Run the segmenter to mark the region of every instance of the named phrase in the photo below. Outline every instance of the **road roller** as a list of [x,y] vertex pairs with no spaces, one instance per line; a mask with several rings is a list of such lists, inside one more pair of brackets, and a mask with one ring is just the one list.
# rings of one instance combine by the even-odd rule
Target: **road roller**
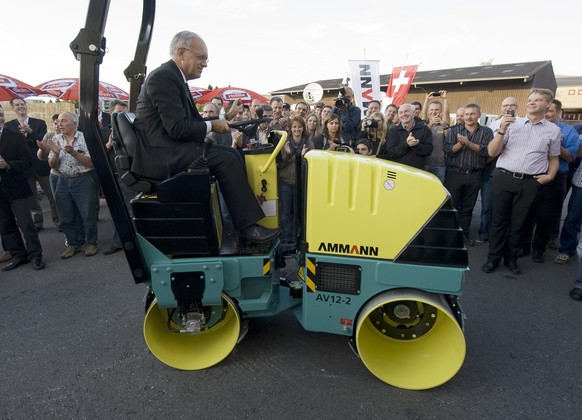
[[[179,370],[199,370],[214,366],[229,356],[251,326],[253,318],[271,316],[290,310],[305,330],[345,336],[366,368],[379,380],[401,389],[422,390],[440,386],[455,376],[465,359],[464,314],[458,302],[469,260],[456,213],[449,194],[437,178],[430,173],[385,160],[343,152],[311,150],[298,163],[296,191],[296,248],[291,252],[276,239],[265,244],[246,243],[233,228],[220,201],[220,187],[204,163],[204,150],[198,162],[187,170],[163,181],[144,179],[131,171],[132,154],[139,143],[131,112],[116,114],[111,118],[115,140],[115,159],[108,159],[97,118],[99,67],[107,50],[104,32],[109,0],[90,0],[86,24],[69,46],[80,63],[80,118],[90,153],[135,282],[147,289],[143,334],[148,350],[161,362]],[[279,226],[279,210],[276,159],[288,135],[282,131],[274,131],[265,145],[249,145],[243,152],[248,180],[266,215],[260,223],[269,228]],[[130,110],[135,109],[135,102],[146,73],[146,61],[155,17],[155,1],[144,0],[141,27],[134,59],[124,73],[130,83]],[[233,127],[250,133],[263,119],[235,124]],[[121,189],[130,188],[136,196],[127,204]]]

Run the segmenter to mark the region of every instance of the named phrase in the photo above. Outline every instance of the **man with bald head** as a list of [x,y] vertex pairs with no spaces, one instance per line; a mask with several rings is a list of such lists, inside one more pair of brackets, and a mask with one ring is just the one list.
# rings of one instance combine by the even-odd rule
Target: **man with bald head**
[[[230,133],[230,126],[222,119],[204,121],[196,108],[187,84],[188,80],[200,78],[208,63],[208,48],[201,36],[189,31],[182,31],[175,35],[170,44],[170,60],[151,72],[145,80],[138,98],[136,112],[135,126],[141,139],[135,150],[132,166],[132,171],[145,177],[162,181],[187,169],[200,154],[205,137],[212,132],[220,134]],[[216,145],[211,148],[206,156],[210,172],[218,181],[235,228],[241,231],[241,237],[255,243],[269,242],[278,236],[278,229],[268,229],[256,224],[264,217],[263,211],[248,183],[240,154],[232,148]]]
[[388,132],[385,148],[381,147],[378,152],[377,157],[408,165],[420,169],[424,169],[426,158],[433,152],[433,138],[431,129],[424,123],[416,120],[414,108],[413,104],[404,104],[399,107],[398,114],[399,124],[391,128]]
[[[63,259],[70,258],[82,250],[78,232],[84,230],[86,243],[85,254],[88,258],[97,254],[97,211],[99,203],[98,192],[98,180],[95,174],[91,157],[83,133],[77,130],[78,124],[78,117],[69,111],[59,114],[58,124],[61,133],[55,135],[49,145],[51,150],[48,158],[49,166],[60,173],[54,194],[61,223],[61,228],[67,239],[67,244],[61,255]],[[77,212],[81,216],[77,218]]]

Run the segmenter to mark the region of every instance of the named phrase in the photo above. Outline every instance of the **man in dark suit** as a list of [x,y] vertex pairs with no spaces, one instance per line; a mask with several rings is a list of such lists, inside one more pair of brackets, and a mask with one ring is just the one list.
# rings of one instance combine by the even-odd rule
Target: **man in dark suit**
[[47,124],[42,120],[29,117],[26,102],[20,98],[12,98],[10,103],[17,118],[6,123],[6,127],[13,131],[20,132],[25,138],[26,144],[32,156],[32,166],[27,173],[28,181],[33,193],[32,206],[32,216],[36,227],[39,230],[43,228],[43,216],[42,209],[37,199],[36,190],[37,180],[49,200],[52,219],[56,227],[60,225],[57,211],[49,179],[50,169],[47,162],[37,158],[38,147],[37,142],[41,142],[47,132]]
[[[205,138],[211,131],[220,134],[231,132],[228,124],[222,119],[204,121],[196,108],[186,81],[199,78],[208,61],[208,51],[205,42],[197,34],[187,31],[182,31],[174,36],[170,44],[171,60],[151,72],[142,87],[137,103],[135,125],[142,141],[136,148],[131,170],[146,177],[161,180],[171,177],[186,169],[198,156]],[[252,242],[263,243],[277,238],[279,229],[268,229],[256,224],[265,215],[247,181],[242,159],[239,153],[231,148],[216,145],[211,148],[207,155],[209,170],[217,179],[235,228],[240,229],[242,237]]]
[[[26,263],[30,260],[35,270],[41,270],[45,268],[42,258],[42,249],[31,214],[31,201],[32,193],[25,174],[30,167],[32,158],[20,134],[4,126],[4,111],[0,106],[0,232],[5,248],[13,257],[11,262],[2,268],[3,271],[10,271]],[[25,246],[22,236],[26,242]]]

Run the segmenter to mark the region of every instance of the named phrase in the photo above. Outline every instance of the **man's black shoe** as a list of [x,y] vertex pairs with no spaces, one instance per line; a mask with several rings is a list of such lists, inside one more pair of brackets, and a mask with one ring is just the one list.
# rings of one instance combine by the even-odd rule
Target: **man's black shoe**
[[266,243],[278,237],[279,233],[279,229],[275,228],[271,229],[256,224],[243,229],[240,232],[241,238],[245,239],[250,242],[261,244]]
[[18,267],[27,263],[28,261],[25,259],[18,258],[14,258],[11,262],[2,268],[2,271],[10,271],[17,268]]
[[542,253],[538,251],[533,251],[532,256],[532,261],[538,263],[544,263],[545,259],[543,256],[543,253]]
[[115,246],[111,246],[108,250],[104,251],[103,252],[104,255],[110,255],[122,250],[122,248],[120,247]]
[[34,270],[43,270],[45,267],[45,265],[41,257],[39,255],[32,260],[32,266]]
[[516,261],[506,261],[504,264],[512,274],[516,275],[520,275],[522,274],[521,270],[518,265]]
[[499,265],[491,261],[487,261],[481,268],[482,271],[488,274],[493,272],[498,266]]
[[573,299],[575,300],[582,301],[582,288],[576,287],[569,292],[569,296]]

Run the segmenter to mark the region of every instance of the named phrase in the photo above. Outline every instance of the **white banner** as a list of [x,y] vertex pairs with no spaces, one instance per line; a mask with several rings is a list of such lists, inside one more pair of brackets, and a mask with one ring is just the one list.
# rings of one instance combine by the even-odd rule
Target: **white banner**
[[381,99],[379,64],[379,60],[349,60],[351,76],[351,86],[354,93],[354,99],[357,105],[362,111],[364,116],[368,106],[369,102],[374,99],[380,101]]

